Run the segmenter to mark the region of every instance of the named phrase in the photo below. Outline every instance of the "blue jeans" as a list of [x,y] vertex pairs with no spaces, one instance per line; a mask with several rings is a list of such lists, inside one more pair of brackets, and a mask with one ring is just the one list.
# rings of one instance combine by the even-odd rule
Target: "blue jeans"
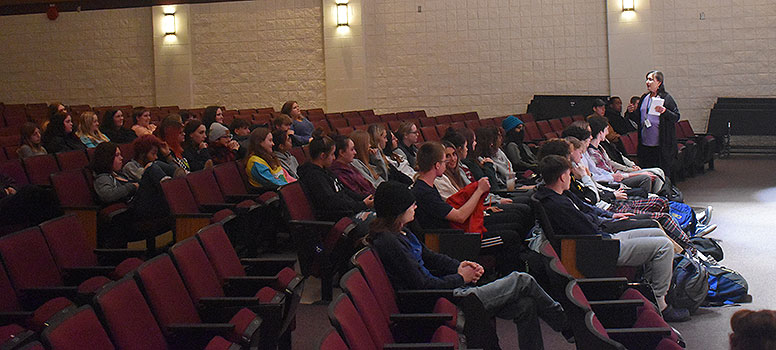
[[566,316],[561,305],[550,297],[529,274],[518,272],[513,272],[508,275],[485,285],[476,287],[468,286],[457,288],[452,292],[456,296],[461,297],[474,293],[482,302],[485,310],[502,319],[511,319],[516,324],[520,349],[525,350],[543,349],[543,341],[538,317],[542,317],[556,332],[568,328]]

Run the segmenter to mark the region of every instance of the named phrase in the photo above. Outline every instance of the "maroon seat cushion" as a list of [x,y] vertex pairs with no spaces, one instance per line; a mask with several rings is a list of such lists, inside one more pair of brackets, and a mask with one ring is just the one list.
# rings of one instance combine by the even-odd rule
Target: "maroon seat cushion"
[[216,336],[209,342],[205,348],[205,350],[229,350],[231,346],[235,345],[235,344],[219,336]]
[[25,330],[24,328],[18,325],[14,324],[9,324],[11,325],[0,326],[0,344],[4,343]]
[[138,267],[143,264],[143,260],[134,257],[126,259],[116,266],[110,277],[115,280],[121,279],[129,273]]
[[445,325],[452,329],[456,329],[458,320],[457,318],[458,314],[458,310],[455,304],[454,304],[445,298],[438,298],[434,306],[433,312],[436,313],[448,314],[452,315],[452,320],[446,321]]
[[229,323],[234,325],[235,327],[232,334],[232,340],[238,342],[248,342],[251,338],[254,332],[258,330],[258,326],[254,320],[256,320],[256,314],[246,308],[244,308],[239,311],[230,319]]
[[431,340],[432,343],[451,343],[454,345],[454,349],[459,349],[458,339],[458,335],[456,331],[452,329],[445,326],[440,326],[434,333]]
[[46,322],[59,312],[67,308],[76,305],[65,297],[58,297],[48,301],[36,309],[33,313],[33,315],[29,322],[30,327],[37,332],[40,332],[45,326]]
[[90,278],[78,285],[78,293],[83,294],[93,294],[97,292],[100,288],[107,284],[111,282],[111,280],[104,276],[97,276]]
[[263,287],[256,293],[254,297],[258,299],[259,301],[263,303],[267,303],[271,302],[274,298],[280,295],[281,293],[269,287]]

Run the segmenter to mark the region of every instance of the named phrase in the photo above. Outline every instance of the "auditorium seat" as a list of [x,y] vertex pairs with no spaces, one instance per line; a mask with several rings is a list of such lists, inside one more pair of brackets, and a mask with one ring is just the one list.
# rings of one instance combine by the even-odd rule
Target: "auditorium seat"
[[452,123],[452,119],[450,115],[442,115],[435,117],[437,121],[437,124],[448,124]]
[[465,119],[466,120],[479,120],[479,117],[477,112],[475,111],[471,111],[473,112],[468,112],[464,113]]
[[464,123],[467,129],[475,130],[481,127],[481,124],[479,120],[466,120]]
[[569,116],[570,117],[562,117],[561,120],[562,126],[564,129],[573,123],[574,120]]
[[440,137],[436,130],[437,129],[433,126],[429,126],[425,127],[421,127],[420,130],[423,136],[423,139],[427,141],[439,141]]
[[420,126],[421,126],[425,127],[438,125],[437,124],[437,122],[436,118],[420,118],[418,119]]
[[[418,118],[412,113],[414,112],[397,112],[396,115],[398,120],[403,121]],[[422,113],[425,114],[425,112]]]
[[77,350],[81,349],[100,350],[111,350],[115,349],[110,338],[102,326],[93,309],[90,306],[86,305],[75,310],[57,315],[43,331],[41,335],[42,339],[51,350]]
[[4,175],[8,176],[14,180],[17,186],[23,186],[30,183],[21,161],[22,160],[16,159],[12,159],[0,162],[0,173]]
[[332,129],[336,129],[341,128],[348,127],[348,124],[346,119],[342,118],[331,118],[327,119],[331,128]]
[[[66,170],[81,169],[87,167],[89,164],[89,160],[84,150],[73,150],[71,151],[61,152],[56,154],[55,156],[60,169],[64,171]],[[124,155],[123,150],[122,151],[122,155]]]
[[51,186],[50,175],[59,171],[59,167],[54,156],[49,154],[41,155],[25,158],[23,161],[24,166],[31,183],[36,185]]
[[350,117],[346,117],[347,125],[354,127],[359,125],[363,125],[364,121],[362,117],[357,114],[356,112],[352,112],[352,113],[356,113],[355,116]]
[[379,115],[378,116],[382,122],[389,122],[398,120],[398,118],[395,113],[388,113]]
[[411,112],[413,116],[413,119],[427,118],[428,117],[425,111],[426,110],[417,110]]
[[[225,224],[229,223],[236,217],[231,209],[221,209],[212,214],[204,212],[200,210],[185,178],[177,178],[162,182],[161,186],[172,216],[174,220],[174,227],[175,241],[181,241],[194,235],[201,228],[210,224],[212,220],[217,220]],[[232,235],[240,235],[240,227],[236,225],[227,230]]]
[[337,135],[348,136],[354,131],[354,128],[351,126],[343,126],[345,127],[340,127],[336,128]]
[[551,119],[548,121],[552,131],[557,132],[559,133],[563,131],[564,127],[562,122],[561,119]]

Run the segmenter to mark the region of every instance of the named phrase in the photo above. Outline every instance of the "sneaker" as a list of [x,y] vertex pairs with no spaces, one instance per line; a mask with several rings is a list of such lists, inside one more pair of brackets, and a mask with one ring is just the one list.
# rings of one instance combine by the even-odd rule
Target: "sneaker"
[[675,308],[671,306],[666,307],[662,312],[663,319],[667,322],[683,322],[688,321],[691,319],[689,310],[682,308]]
[[706,225],[710,222],[712,216],[712,212],[713,210],[712,206],[707,206],[704,211],[696,215],[697,220],[699,224]]
[[703,237],[714,231],[717,227],[716,223],[711,225],[698,225],[695,234],[696,237]]

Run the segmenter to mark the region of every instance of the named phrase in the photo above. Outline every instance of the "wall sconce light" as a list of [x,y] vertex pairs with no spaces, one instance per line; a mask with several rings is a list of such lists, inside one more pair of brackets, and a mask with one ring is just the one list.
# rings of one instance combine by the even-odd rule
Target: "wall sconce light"
[[176,33],[175,13],[165,13],[163,19],[162,24],[162,28],[164,32],[165,35],[175,35]]
[[347,4],[348,0],[336,0],[337,14],[337,26],[349,26],[348,13],[349,9]]
[[634,11],[634,4],[635,0],[622,0],[622,11]]

